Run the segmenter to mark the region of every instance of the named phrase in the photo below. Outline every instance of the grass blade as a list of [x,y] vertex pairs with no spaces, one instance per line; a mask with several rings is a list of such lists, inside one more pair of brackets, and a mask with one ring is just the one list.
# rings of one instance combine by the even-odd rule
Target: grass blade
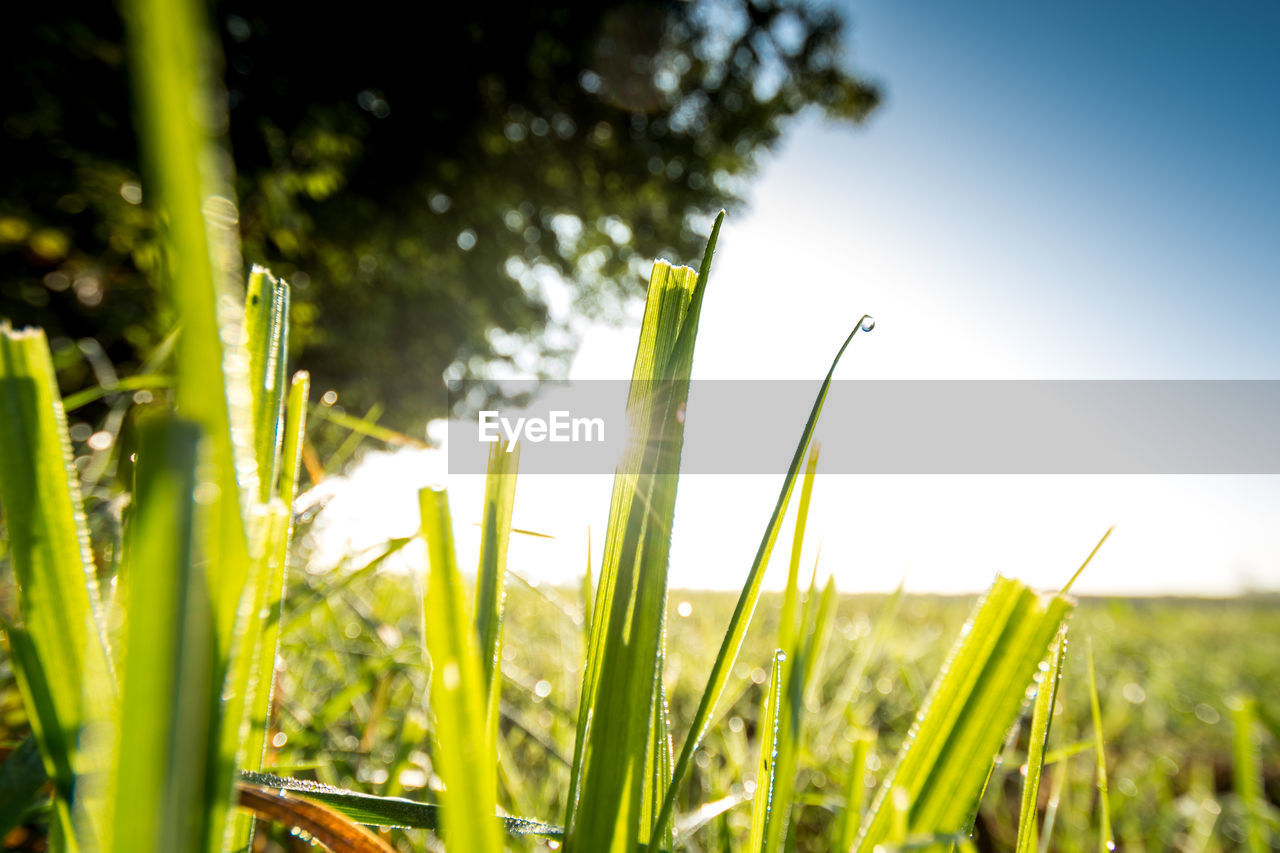
[[1059,634],[1050,652],[1047,667],[1042,671],[1033,710],[1027,759],[1022,792],[1016,849],[1016,853],[1030,853],[1038,848],[1037,821],[1039,791],[1050,727],[1061,676],[1061,670],[1066,648],[1066,633],[1065,628]]
[[[380,797],[348,790],[309,780],[295,779],[268,774],[243,771],[239,774],[240,780],[252,785],[297,793],[330,806],[335,811],[365,825],[436,830],[440,827],[441,806],[395,797]],[[530,835],[557,838],[563,836],[563,829],[558,826],[524,818],[496,815],[493,822],[512,836]]]
[[933,837],[967,833],[994,759],[1023,704],[1026,689],[1072,604],[1062,595],[1043,599],[1019,582],[999,577],[970,620],[934,684],[890,774],[882,784],[860,830],[856,850],[867,853],[894,835]]
[[300,831],[334,853],[394,853],[394,849],[377,836],[330,809],[315,803],[241,783],[236,791],[239,805],[255,815],[289,828],[295,835]]
[[656,788],[653,730],[661,669],[670,536],[678,478],[673,472],[678,466],[684,433],[682,413],[687,396],[698,318],[724,213],[716,220],[700,272],[659,261],[654,264],[627,406],[628,425],[635,437],[615,477],[605,547],[591,625],[567,811],[567,849],[631,853],[642,838],[665,838],[670,823],[654,826],[645,805],[646,788]]
[[124,604],[128,615],[123,660],[123,682],[117,738],[113,851],[198,849],[205,835],[206,767],[214,660],[211,603],[202,569],[194,558],[195,485],[201,438],[198,426],[166,419],[142,425],[140,432],[135,494],[138,510],[130,532],[130,571],[125,575]]
[[[155,200],[163,223],[164,265],[162,282],[182,330],[175,348],[176,403],[184,418],[197,424],[210,448],[200,484],[196,528],[200,558],[209,568],[208,587],[213,598],[214,635],[217,651],[212,714],[217,721],[210,741],[209,834],[203,847],[213,853],[228,844],[234,767],[241,744],[243,713],[251,704],[244,670],[232,673],[232,656],[245,610],[259,600],[260,582],[252,577],[245,496],[259,495],[248,357],[244,350],[243,307],[239,295],[240,269],[237,214],[225,157],[214,139],[221,131],[213,68],[216,45],[203,22],[204,7],[190,0],[128,0],[123,7],[129,56],[138,110],[138,126],[147,197]],[[241,655],[251,659],[256,647],[240,643]]]
[[98,584],[53,365],[44,333],[38,330],[13,331],[5,324],[0,325],[0,499],[4,509],[9,538],[8,555],[17,583],[17,602],[22,624],[6,626],[15,676],[48,774],[54,785],[56,819],[68,845],[84,846],[105,829],[102,812],[92,806],[81,824],[73,827],[72,791],[76,778],[94,769],[78,736],[91,721],[112,719],[116,698]]
[[1233,778],[1235,792],[1244,809],[1246,830],[1246,846],[1250,853],[1263,853],[1271,848],[1270,828],[1267,821],[1268,804],[1264,796],[1262,759],[1258,746],[1255,732],[1256,720],[1256,700],[1250,699],[1239,700],[1232,712],[1233,724]]
[[782,484],[779,495],[754,559],[692,721],[690,729],[675,765],[671,782],[655,826],[661,831],[672,818],[676,797],[686,776],[694,753],[704,738],[716,705],[721,697],[742,646],[752,616],[758,603],[766,566],[777,538],[802,463],[805,458],[836,367],[861,326],[861,319],[839,349],[823,381]]
[[1095,736],[1096,775],[1100,813],[1100,831],[1099,850],[1105,852],[1115,850],[1114,836],[1112,832],[1106,754],[1091,638],[1086,647],[1086,651],[1091,715]]
[[443,489],[428,488],[419,492],[422,526],[429,557],[429,576],[425,607],[426,639],[432,665],[431,702],[436,721],[434,756],[446,789],[441,795],[443,837],[448,848],[471,853],[498,853],[502,848],[494,820],[497,783],[494,732],[486,723],[485,687],[476,648],[473,623],[467,611],[462,580],[456,562],[447,497]]
[[848,776],[845,786],[845,806],[839,815],[834,828],[834,850],[848,851],[855,842],[859,826],[867,787],[866,778],[868,757],[874,747],[874,734],[859,734],[853,744],[853,755],[848,767]]
[[820,443],[814,442],[811,447],[802,481],[801,493],[796,516],[792,547],[788,569],[788,579],[785,587],[783,604],[780,616],[778,647],[787,650],[792,649],[799,587],[799,572],[805,528],[820,448]]
[[518,445],[509,449],[505,442],[497,442],[491,449],[487,467],[482,522],[482,535],[476,593],[475,622],[481,666],[481,676],[487,700],[487,725],[496,738],[501,687],[501,663],[506,567],[520,450]]
[[289,513],[283,535],[276,538],[274,555],[268,565],[269,574],[265,579],[266,596],[263,602],[264,620],[258,645],[256,670],[250,677],[256,685],[250,712],[250,732],[242,768],[252,770],[261,769],[269,729],[284,598],[287,581],[288,554],[293,535],[293,516],[290,508],[297,493],[301,448],[305,436],[310,377],[305,371],[299,371],[292,379],[283,418],[282,445],[279,482],[280,496],[279,505]]
[[747,850],[751,853],[763,852],[767,843],[768,827],[773,818],[773,798],[776,779],[776,764],[779,734],[779,712],[782,700],[784,669],[786,654],[779,648],[775,653],[766,695],[757,730],[760,734],[760,751],[757,766],[755,791],[753,796],[752,821]]
[[290,292],[287,283],[272,276],[265,268],[254,265],[249,276],[245,307],[245,326],[250,367],[249,385],[252,393],[254,436],[254,453],[258,475],[258,501],[269,502],[279,475],[284,422],[286,354]]

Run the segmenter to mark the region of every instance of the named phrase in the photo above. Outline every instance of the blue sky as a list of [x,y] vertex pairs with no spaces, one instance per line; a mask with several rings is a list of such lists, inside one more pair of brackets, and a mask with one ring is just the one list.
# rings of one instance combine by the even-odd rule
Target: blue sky
[[1280,378],[1280,338],[1272,331],[1280,306],[1280,8],[1274,3],[1085,2],[1060,3],[908,2],[850,3],[853,67],[884,83],[887,103],[856,141],[843,134],[805,127],[796,145],[813,148],[810,166],[847,158],[847,166],[833,180],[864,208],[890,207],[925,251],[956,258],[955,287],[994,321],[1015,326],[988,332],[1010,338],[1046,374],[1155,378]]
[[[858,0],[847,6],[852,67],[884,86],[885,103],[862,128],[835,127],[812,115],[798,122],[752,185],[750,210],[727,219],[703,313],[694,373],[697,378],[820,378],[844,335],[865,311],[878,319],[876,331],[856,341],[838,375],[843,378],[996,379],[1280,379],[1280,4],[967,2]],[[822,547],[822,566],[844,590],[891,588],[902,575],[913,590],[981,590],[998,570],[1051,588],[1065,581],[1111,523],[1118,529],[1076,589],[1082,592],[1226,594],[1280,584],[1280,477],[866,477],[826,475],[815,489],[806,562]],[[739,587],[776,494],[778,477],[686,477],[681,486],[671,561],[673,586]],[[516,496],[515,524],[559,537],[513,544],[513,568],[562,582],[580,570],[589,524],[598,549],[608,502],[609,478],[525,477]],[[623,328],[592,326],[570,373],[575,378],[629,377],[639,318]],[[466,549],[481,502],[477,478],[450,478],[460,545]],[[375,475],[354,504],[385,521],[400,503],[412,509],[412,482],[399,498]],[[387,470],[439,478],[439,460],[387,462]],[[716,417],[698,409],[695,388],[688,417]]]

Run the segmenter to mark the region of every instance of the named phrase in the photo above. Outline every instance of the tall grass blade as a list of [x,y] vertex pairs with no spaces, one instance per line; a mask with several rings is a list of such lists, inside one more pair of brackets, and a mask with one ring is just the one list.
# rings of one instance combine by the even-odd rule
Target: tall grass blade
[[1086,653],[1091,715],[1095,737],[1094,741],[1096,765],[1096,775],[1100,816],[1100,832],[1099,851],[1114,851],[1115,845],[1112,829],[1105,745],[1091,638],[1086,646]]
[[95,805],[87,795],[80,798],[89,808],[73,824],[72,793],[77,778],[102,767],[79,740],[90,723],[112,720],[116,698],[97,579],[54,370],[45,335],[39,330],[14,331],[0,324],[0,497],[9,537],[8,557],[15,576],[20,624],[6,625],[12,666],[47,773],[54,785],[56,822],[69,849],[87,846],[104,830],[101,802]]
[[1256,699],[1240,699],[1232,712],[1233,730],[1233,776],[1234,790],[1244,810],[1246,834],[1245,842],[1248,853],[1260,853],[1272,849],[1270,828],[1267,817],[1268,804],[1264,794],[1262,757],[1258,746],[1256,734]]
[[796,629],[795,622],[799,588],[799,572],[805,528],[820,448],[820,443],[814,442],[811,446],[802,482],[801,493],[797,511],[788,571],[788,579],[784,591],[784,598],[780,618],[778,647],[787,650],[792,648],[793,635]]
[[804,461],[836,367],[861,326],[861,319],[837,352],[819,390],[779,493],[778,497],[753,561],[691,724],[690,729],[675,765],[663,806],[655,825],[661,831],[672,818],[676,798],[687,773],[694,753],[704,738],[717,704],[721,697],[739,653],[760,595],[765,569],[774,546],[801,466]]
[[[219,786],[232,777],[236,768],[260,763],[265,732],[255,713],[259,693],[269,693],[274,672],[274,658],[263,668],[264,636],[272,613],[279,611],[292,514],[282,501],[275,497],[269,503],[252,505],[249,532],[253,550],[245,595],[233,637],[230,664],[222,688],[220,730],[215,766]],[[251,820],[242,813],[233,820],[231,847],[236,850],[248,843]]]
[[747,849],[751,853],[762,853],[766,848],[769,824],[774,818],[773,812],[779,732],[779,712],[782,702],[784,670],[786,655],[782,649],[776,649],[764,703],[757,728],[760,738],[760,747],[753,800],[751,829]]
[[190,0],[128,0],[123,4],[129,57],[138,107],[138,128],[147,193],[162,214],[165,261],[162,282],[182,330],[175,349],[176,402],[182,417],[198,425],[209,448],[207,463],[200,466],[196,527],[200,560],[208,567],[216,649],[214,725],[210,740],[209,833],[203,846],[212,853],[227,844],[234,765],[240,748],[244,709],[253,705],[245,693],[252,670],[232,672],[233,647],[239,643],[240,655],[252,659],[256,646],[236,636],[247,610],[260,602],[261,583],[252,578],[245,498],[259,494],[248,358],[244,350],[243,306],[237,295],[240,278],[237,214],[227,159],[215,141],[225,128],[225,106],[216,101],[212,59],[216,47],[203,22],[204,7]]
[[1059,634],[1050,652],[1047,664],[1043,665],[1033,710],[1028,749],[1020,808],[1016,853],[1030,853],[1038,848],[1037,820],[1039,793],[1042,771],[1066,647],[1066,632],[1065,627]]
[[130,570],[124,577],[123,602],[128,615],[123,653],[123,682],[117,739],[112,851],[197,850],[208,832],[205,812],[212,673],[214,669],[211,602],[204,574],[194,552],[195,489],[201,437],[198,426],[165,418],[141,426],[134,495],[139,509],[130,530]]
[[884,780],[860,830],[856,850],[868,853],[892,836],[905,832],[907,839],[969,832],[979,798],[1007,732],[1019,714],[1029,684],[1072,604],[1064,596],[1041,598],[1020,582],[998,577],[970,620],[929,693],[888,777]]
[[811,449],[802,485],[780,626],[778,647],[786,653],[781,668],[782,690],[776,711],[777,727],[774,750],[769,810],[765,823],[762,853],[779,853],[790,831],[790,821],[801,742],[807,680],[815,665],[815,643],[825,643],[824,631],[829,630],[829,620],[834,599],[834,587],[828,586],[829,593],[823,606],[824,618],[815,620],[814,612],[818,594],[816,583],[817,562],[810,580],[803,612],[797,621],[795,610],[799,595],[799,564],[818,455],[816,442]]
[[256,672],[251,676],[256,685],[250,712],[250,731],[242,768],[252,770],[261,769],[269,729],[285,589],[288,557],[293,531],[293,514],[289,510],[297,494],[302,444],[305,437],[310,378],[308,372],[300,371],[292,378],[283,417],[282,442],[279,484],[279,505],[289,513],[285,531],[273,544],[276,552],[268,564],[269,575],[265,578],[264,620],[258,645]]
[[1050,786],[1043,827],[1037,846],[1037,853],[1049,853],[1051,842],[1063,791],[1066,785],[1068,776],[1068,764],[1065,759],[1056,765]]
[[654,264],[627,406],[628,424],[634,438],[615,477],[604,554],[593,613],[575,745],[566,822],[567,850],[631,853],[643,837],[665,838],[669,823],[652,826],[644,811],[645,789],[652,786],[655,754],[652,729],[660,679],[670,537],[678,477],[673,472],[678,466],[683,440],[683,418],[700,310],[724,213],[716,220],[700,272],[659,261]]
[[431,658],[431,703],[436,722],[434,756],[446,789],[441,795],[443,840],[449,849],[474,853],[497,853],[503,849],[494,820],[497,780],[494,732],[486,723],[485,685],[475,643],[474,625],[467,610],[463,584],[456,561],[447,496],[443,489],[427,488],[419,492],[422,527],[429,558],[428,590],[424,607],[427,648]]
[[214,140],[221,128],[210,64],[214,47],[203,24],[203,8],[190,0],[129,0],[124,5],[129,49],[139,112],[139,131],[148,195],[164,213],[166,262],[163,284],[182,329],[175,348],[177,405],[185,419],[198,423],[211,446],[212,463],[197,529],[204,530],[203,556],[212,568],[211,589],[216,590],[217,637],[225,668],[249,567],[248,546],[239,495],[257,493],[248,357],[244,349],[243,310],[238,296],[239,256],[233,197],[221,150]]
[[873,734],[861,733],[854,739],[852,759],[849,763],[847,771],[849,775],[845,784],[845,805],[834,826],[834,843],[833,850],[848,851],[855,842],[860,823],[867,788],[866,779],[868,757],[874,747],[875,739]]
[[[441,806],[396,797],[380,797],[348,790],[310,780],[296,779],[269,774],[244,771],[238,774],[241,781],[261,787],[293,792],[326,804],[335,811],[365,825],[436,830],[440,827]],[[563,835],[563,829],[558,826],[524,818],[505,816],[494,816],[493,823],[512,836],[532,835],[558,838]]]
[[254,434],[254,453],[258,475],[258,501],[269,502],[279,475],[284,425],[286,354],[290,292],[287,283],[274,277],[266,269],[255,265],[249,275],[245,306],[245,325],[250,365],[249,383],[252,395]]
[[585,570],[580,582],[580,589],[582,612],[582,625],[585,641],[589,643],[591,635],[593,611],[592,607],[593,601],[593,578],[591,532],[589,527],[587,533],[587,548]]
[[496,737],[501,686],[501,664],[506,565],[519,460],[519,445],[509,451],[506,442],[497,442],[491,448],[486,475],[482,523],[482,535],[476,593],[475,618],[482,677],[487,701],[487,724]]

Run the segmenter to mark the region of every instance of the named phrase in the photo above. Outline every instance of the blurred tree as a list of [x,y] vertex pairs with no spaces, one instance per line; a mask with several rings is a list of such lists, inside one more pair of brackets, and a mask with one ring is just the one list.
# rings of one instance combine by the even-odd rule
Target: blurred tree
[[[675,2],[442,3],[423,10],[384,0],[323,9],[305,3],[216,0],[210,10],[221,40],[245,254],[292,281],[296,360],[353,409],[384,402],[394,423],[412,429],[440,412],[439,380],[495,372],[554,373],[574,347],[577,327],[585,318],[619,318],[626,299],[640,292],[653,256],[696,260],[714,210],[741,206],[747,179],[792,117],[812,104],[837,121],[860,121],[877,103],[877,92],[842,67],[840,15],[809,3],[750,0]],[[137,166],[120,21],[109,3],[21,4],[0,38],[9,68],[0,152],[6,176],[0,199],[0,314],[68,338],[95,337],[118,364],[136,363],[166,331],[167,319],[144,275],[158,252]]]

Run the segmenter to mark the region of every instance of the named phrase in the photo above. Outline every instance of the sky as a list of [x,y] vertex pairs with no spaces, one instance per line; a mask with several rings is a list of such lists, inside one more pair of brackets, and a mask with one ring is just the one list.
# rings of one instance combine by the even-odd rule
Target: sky
[[[694,379],[817,378],[863,312],[876,316],[876,331],[858,338],[837,375],[847,379],[1280,379],[1280,77],[1280,5],[1258,3],[1102,2],[1044,3],[857,0],[845,6],[852,69],[884,86],[884,104],[856,130],[806,115],[765,162],[751,190],[749,209],[726,220],[702,316]],[[1117,530],[1076,587],[1082,594],[1223,594],[1280,587],[1280,481],[1278,477],[864,477],[820,473],[803,558],[846,591],[890,589],[904,578],[909,590],[980,591],[998,570],[1053,589],[1066,580],[1112,523]],[[689,476],[682,481],[672,548],[672,585],[734,589],[741,585],[782,478]],[[480,503],[479,477],[449,477],[440,458],[374,455],[320,518],[330,543],[361,545],[412,530],[415,487],[442,478],[451,488],[464,564],[474,543]],[[583,570],[590,525],[598,564],[609,491],[609,477],[522,477],[514,523],[557,537],[513,542],[511,567],[537,579],[566,583]],[[627,326],[587,328],[570,377],[599,379],[629,376],[639,315]],[[785,579],[786,547],[781,547],[767,578],[776,587]]]

